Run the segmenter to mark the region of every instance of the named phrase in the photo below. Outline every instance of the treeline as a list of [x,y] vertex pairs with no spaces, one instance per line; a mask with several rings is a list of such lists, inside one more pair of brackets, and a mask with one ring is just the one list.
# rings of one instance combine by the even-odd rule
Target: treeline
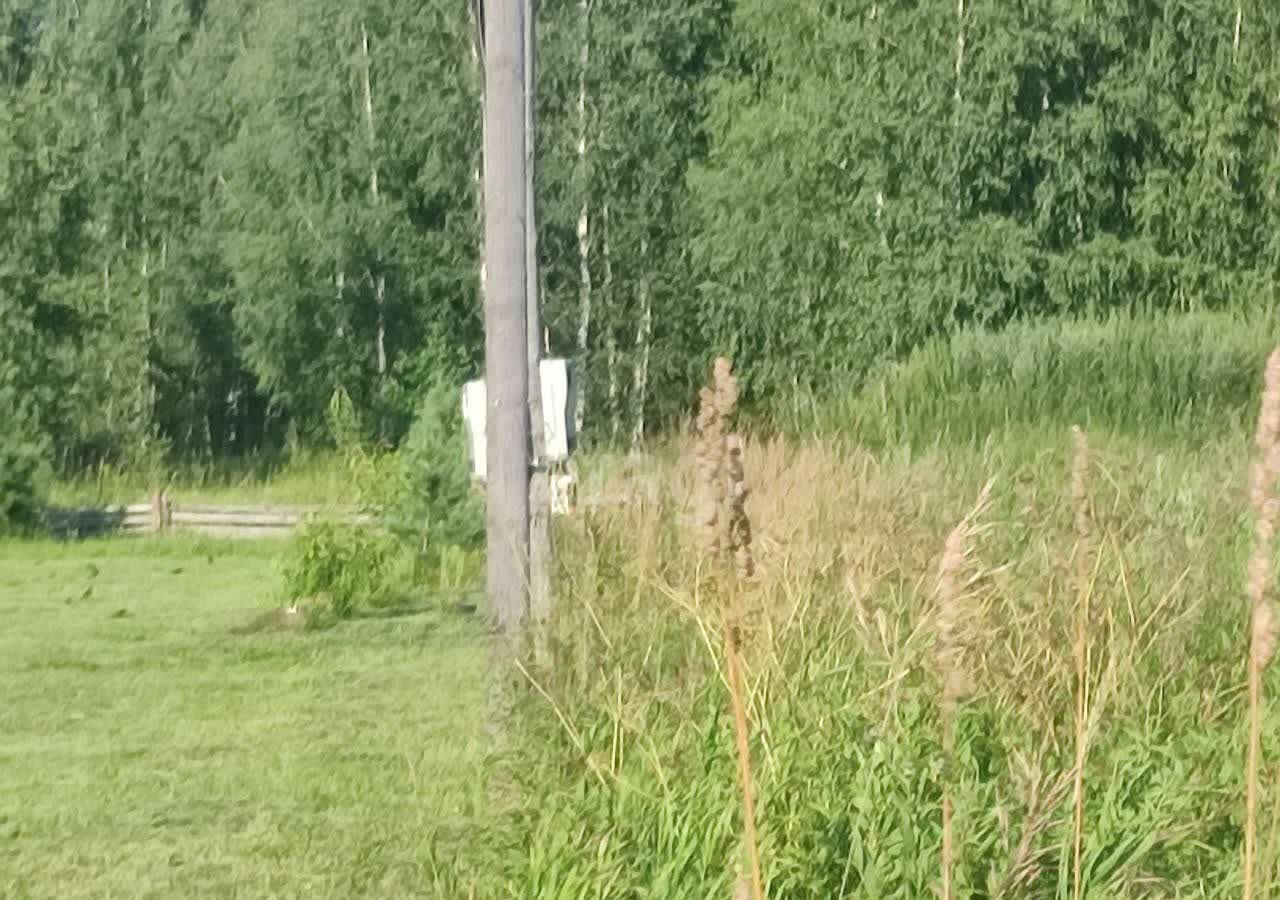
[[[1135,0],[1031,0],[1015,3],[722,0],[544,0],[540,5],[538,195],[544,295],[551,351],[583,362],[586,424],[596,437],[629,441],[682,411],[711,351],[731,352],[756,407],[836,383],[855,383],[882,362],[960,326],[1117,308],[1166,309],[1274,304],[1280,255],[1280,7],[1268,2],[1162,4]],[[62,466],[155,453],[226,454],[318,438],[334,393],[348,394],[373,438],[397,441],[429,383],[476,373],[481,346],[479,237],[481,70],[470,3],[456,0],[0,0],[0,416],[44,437]]]

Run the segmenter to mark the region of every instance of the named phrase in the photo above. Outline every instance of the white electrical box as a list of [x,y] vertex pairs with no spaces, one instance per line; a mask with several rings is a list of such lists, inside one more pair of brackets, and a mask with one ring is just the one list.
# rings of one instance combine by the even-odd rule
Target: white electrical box
[[[574,423],[577,390],[573,363],[563,359],[545,359],[540,362],[540,375],[546,457],[544,463],[561,463],[568,459],[576,445],[576,431]],[[487,396],[484,379],[479,379],[464,384],[461,395],[462,411],[466,426],[471,459],[473,476],[482,482],[486,476],[486,458],[485,427],[487,408]]]
[[485,423],[487,406],[484,380],[475,380],[464,384],[462,391],[462,410],[466,429],[472,467],[473,478],[483,482],[486,477]]

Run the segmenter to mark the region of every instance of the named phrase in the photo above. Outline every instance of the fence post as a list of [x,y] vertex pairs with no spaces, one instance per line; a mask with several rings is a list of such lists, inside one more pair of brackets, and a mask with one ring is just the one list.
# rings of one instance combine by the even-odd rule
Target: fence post
[[158,533],[164,533],[169,527],[171,523],[171,507],[167,493],[162,490],[154,493],[152,499],[152,531]]

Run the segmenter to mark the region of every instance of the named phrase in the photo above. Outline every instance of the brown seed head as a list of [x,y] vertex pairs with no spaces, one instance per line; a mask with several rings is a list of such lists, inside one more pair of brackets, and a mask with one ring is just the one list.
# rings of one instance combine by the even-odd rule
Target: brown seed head
[[1276,456],[1277,446],[1280,441],[1280,347],[1268,359],[1265,370],[1261,404],[1255,438],[1257,457],[1251,468],[1250,497],[1256,514],[1260,514],[1267,497],[1273,493],[1276,479],[1280,476],[1280,459]]
[[1280,348],[1276,348],[1268,358],[1265,368],[1261,407],[1256,436],[1256,445],[1264,458],[1275,444],[1280,433]]
[[707,553],[718,554],[720,547],[720,510],[723,492],[722,472],[724,457],[724,441],[722,421],[716,406],[714,390],[704,387],[700,393],[701,403],[697,419],[698,437],[695,450],[697,469],[697,519]]
[[739,395],[739,388],[730,363],[727,359],[720,357],[715,360],[713,371],[713,382],[715,394],[715,407],[720,416],[726,420],[730,418],[735,410]]
[[736,572],[740,578],[749,578],[754,572],[754,562],[752,552],[752,527],[746,508],[746,502],[749,492],[746,486],[742,459],[743,447],[741,436],[732,435],[727,438],[727,465],[728,495],[727,511],[728,545],[734,557]]
[[1251,663],[1259,670],[1266,669],[1274,657],[1277,649],[1277,643],[1280,638],[1280,619],[1277,615],[1273,603],[1263,602],[1255,607],[1252,622],[1253,635]]
[[1088,475],[1090,463],[1090,450],[1087,436],[1084,431],[1077,426],[1072,426],[1072,432],[1075,449],[1072,470],[1072,494],[1075,512],[1075,522],[1078,538],[1086,543],[1091,531],[1088,511]]
[[950,704],[958,700],[963,691],[963,678],[960,669],[961,643],[960,637],[961,617],[962,572],[967,558],[968,526],[964,522],[950,532],[939,567],[938,588],[939,605],[937,626],[936,653],[943,681],[944,702]]
[[1280,516],[1280,501],[1276,494],[1277,481],[1280,481],[1280,349],[1276,349],[1267,360],[1258,425],[1256,434],[1257,456],[1251,468],[1250,497],[1255,516],[1255,540],[1254,551],[1248,566],[1248,595],[1255,613],[1264,604],[1271,577],[1272,546],[1276,535],[1277,521]]

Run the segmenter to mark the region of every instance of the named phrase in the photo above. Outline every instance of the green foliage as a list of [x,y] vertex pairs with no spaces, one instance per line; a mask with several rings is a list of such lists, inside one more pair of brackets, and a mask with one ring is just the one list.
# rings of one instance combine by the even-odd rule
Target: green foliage
[[0,416],[6,424],[0,434],[0,534],[29,529],[38,523],[43,512],[42,505],[46,487],[48,464],[46,439],[36,426],[33,419],[16,400],[10,392],[0,386]]
[[398,549],[396,543],[379,529],[320,520],[304,525],[294,540],[283,568],[285,593],[289,601],[323,601],[336,618],[348,618],[362,606],[379,607],[397,599],[394,594],[395,582],[389,577]]
[[877,448],[908,446],[922,448],[939,443],[976,445],[1007,429],[1064,429],[1073,424],[1131,435],[1205,442],[1239,432],[1256,414],[1263,361],[1280,340],[1280,321],[1272,314],[1195,313],[1132,317],[1123,313],[1078,321],[1058,320],[1016,324],[998,332],[967,328],[947,340],[936,338],[862,388],[816,402],[816,415],[799,412],[789,426],[803,430],[816,424],[823,432],[844,434],[861,444]]
[[[685,412],[691,387],[701,376],[707,341],[700,329],[696,292],[700,275],[687,252],[692,225],[686,176],[692,163],[701,158],[711,137],[706,114],[710,81],[721,65],[732,3],[722,0],[633,0],[604,4],[551,0],[539,4],[539,113],[538,208],[543,272],[547,287],[545,317],[551,331],[553,352],[577,358],[588,411],[587,436],[608,439],[632,433],[641,418],[647,423],[669,422]],[[588,221],[586,270],[591,284],[591,310],[583,348],[582,267],[578,230],[583,211]],[[652,315],[650,339],[644,334],[646,300]]]
[[421,386],[402,381],[412,371],[401,363],[433,338],[461,348],[469,361],[478,354],[476,195],[469,176],[480,133],[475,75],[468,63],[466,7],[435,0],[425,6],[390,0],[359,3],[277,0],[260,8],[252,37],[229,65],[227,91],[236,126],[217,149],[216,168],[225,185],[209,214],[226,269],[237,344],[262,389],[306,423],[314,426],[331,394],[340,387],[377,422],[405,412],[394,399]]
[[32,528],[41,517],[48,472],[49,441],[38,415],[51,387],[43,376],[37,351],[33,345],[34,323],[15,305],[6,308],[6,296],[0,287],[0,374],[0,534]]
[[399,452],[398,495],[392,504],[393,528],[407,539],[416,542],[430,559],[438,560],[447,549],[473,550],[483,546],[484,518],[482,501],[472,483],[469,456],[457,389],[441,379],[429,388],[419,406],[417,416]]
[[956,7],[937,4],[809,5],[780,14],[769,0],[746,0],[736,5],[732,40],[736,64],[720,71],[710,110],[712,148],[690,178],[696,215],[692,245],[703,284],[703,321],[717,348],[733,353],[749,399],[766,408],[800,389],[848,384],[933,338],[971,327],[994,329],[1019,318],[1121,309],[1269,308],[1274,302],[1280,210],[1272,184],[1280,159],[1270,138],[1280,114],[1280,13],[1272,4],[1246,10],[1238,49],[1232,19],[1208,4],[1190,3],[1167,9],[1120,0],[1098,4],[1050,1]]
[[[1238,46],[1231,16],[1202,1],[1165,9],[1124,0],[1047,0],[980,6],[830,3],[779,9],[767,0],[539,4],[537,203],[546,320],[552,353],[578,359],[590,437],[620,438],[679,418],[712,351],[735,356],[749,405],[770,413],[799,391],[855,384],[936,337],[1045,316],[1274,306],[1280,269],[1280,156],[1272,139],[1280,110],[1280,12],[1269,3],[1246,9]],[[466,5],[443,0],[150,2],[103,0],[72,16],[44,3],[16,6],[0,88],[0,219],[0,308],[31,325],[38,413],[62,468],[275,450],[291,435],[323,441],[328,400],[342,390],[367,417],[368,436],[390,446],[404,438],[425,389],[444,372],[473,371],[481,352],[479,288],[479,77]]]
[[365,446],[367,428],[347,393],[336,391],[328,407],[328,426],[341,455],[347,479],[361,509],[381,518],[379,526],[351,528],[323,521],[307,525],[298,536],[285,572],[285,591],[290,598],[325,596],[337,617],[346,618],[360,605],[380,606],[426,589],[451,598],[467,594],[479,582],[483,561],[484,518],[482,504],[472,485],[457,391],[441,378],[427,391],[408,436],[397,454]]

